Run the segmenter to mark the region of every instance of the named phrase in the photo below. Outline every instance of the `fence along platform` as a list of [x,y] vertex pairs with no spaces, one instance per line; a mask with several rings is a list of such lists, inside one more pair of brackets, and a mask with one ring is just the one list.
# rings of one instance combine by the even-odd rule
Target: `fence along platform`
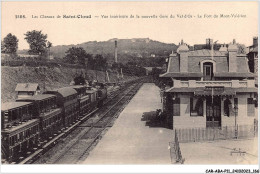
[[249,138],[256,137],[258,133],[258,126],[256,122],[255,124],[251,125],[237,125],[237,129],[235,126],[226,126],[219,128],[191,128],[175,129],[179,142],[183,143],[184,142],[189,142],[206,141],[223,140],[227,139],[231,139],[238,138],[236,139]]
[[172,164],[183,164],[185,160],[185,159],[182,158],[181,150],[179,144],[179,142],[176,130],[175,131],[174,141],[173,142],[169,142],[170,151],[171,161]]

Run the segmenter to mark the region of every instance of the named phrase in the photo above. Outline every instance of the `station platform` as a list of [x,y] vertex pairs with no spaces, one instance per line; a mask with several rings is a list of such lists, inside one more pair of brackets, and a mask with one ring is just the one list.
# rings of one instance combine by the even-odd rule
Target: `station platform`
[[90,153],[88,157],[82,164],[171,164],[170,150],[168,148],[169,141],[173,141],[173,131],[160,124],[155,118],[156,109],[161,109],[162,105],[160,95],[159,88],[152,83],[145,83],[121,113],[119,117],[114,124],[102,138],[94,149]]

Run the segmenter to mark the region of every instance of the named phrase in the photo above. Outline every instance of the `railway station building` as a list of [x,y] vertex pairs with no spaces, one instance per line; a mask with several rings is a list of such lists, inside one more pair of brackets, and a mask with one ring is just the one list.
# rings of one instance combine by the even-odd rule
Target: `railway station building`
[[246,54],[238,54],[238,47],[235,40],[227,46],[221,46],[219,50],[206,49],[190,51],[186,43],[181,42],[176,52],[170,55],[167,62],[167,72],[160,75],[165,84],[162,97],[163,105],[163,110],[166,115],[167,121],[170,127],[177,128],[203,128],[228,126],[243,125],[252,125],[257,118],[256,100],[257,93],[257,89],[255,86],[255,74],[250,72],[249,69]]

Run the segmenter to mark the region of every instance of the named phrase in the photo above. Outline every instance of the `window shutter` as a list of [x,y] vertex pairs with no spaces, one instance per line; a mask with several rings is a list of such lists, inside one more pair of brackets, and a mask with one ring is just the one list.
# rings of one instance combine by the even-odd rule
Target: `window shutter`
[[236,105],[237,111],[236,110],[237,113],[236,114],[238,115],[238,98],[234,98],[234,108]]
[[180,98],[175,98],[175,100],[173,100],[173,116],[180,116]]
[[248,98],[247,101],[247,115],[250,116],[255,116],[255,105],[253,99],[254,98]]
[[204,105],[203,107],[204,103],[203,101],[200,97],[197,101],[196,105],[196,109],[198,113],[198,116],[203,116],[203,109]]
[[193,98],[190,98],[190,114],[192,117],[193,107]]

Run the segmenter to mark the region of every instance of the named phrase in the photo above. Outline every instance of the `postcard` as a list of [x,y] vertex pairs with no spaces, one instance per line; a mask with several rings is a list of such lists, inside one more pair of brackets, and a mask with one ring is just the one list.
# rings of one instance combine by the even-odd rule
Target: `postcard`
[[1,165],[3,173],[17,173],[21,172],[32,173],[44,172],[91,173],[124,172],[187,173],[191,172],[216,173],[259,173],[258,126],[258,5],[258,1],[238,1],[226,2],[168,1],[164,2],[154,1],[90,1],[86,2],[58,1],[2,1],[1,28]]

